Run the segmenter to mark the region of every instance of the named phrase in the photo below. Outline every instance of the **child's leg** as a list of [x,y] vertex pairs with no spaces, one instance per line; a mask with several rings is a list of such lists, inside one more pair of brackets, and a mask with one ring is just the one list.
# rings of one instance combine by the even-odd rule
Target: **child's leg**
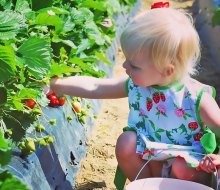
[[[123,172],[126,177],[131,181],[133,181],[143,165],[147,162],[146,161],[140,158],[138,154],[136,154],[136,142],[137,136],[135,132],[131,131],[126,131],[120,135],[117,141],[116,148],[116,156],[119,166]],[[153,176],[152,175],[148,164],[141,173],[139,177],[139,179],[141,178],[145,178]]]
[[147,164],[149,165],[152,176],[150,177],[161,177],[162,171],[163,166],[164,162],[152,160]]
[[198,171],[194,168],[191,168],[187,166],[187,164],[184,159],[178,158],[176,158],[172,165],[171,176],[173,178],[174,178],[191,181],[197,182],[205,185],[210,186],[211,182],[211,174],[207,173],[203,171]]

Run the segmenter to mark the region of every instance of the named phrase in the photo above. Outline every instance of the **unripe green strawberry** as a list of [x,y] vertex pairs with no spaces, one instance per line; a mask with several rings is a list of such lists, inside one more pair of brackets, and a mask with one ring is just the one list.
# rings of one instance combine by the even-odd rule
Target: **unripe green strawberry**
[[90,104],[90,103],[86,105],[88,110],[89,109],[93,106]]
[[21,150],[25,148],[25,142],[23,141],[18,143],[18,148]]
[[12,130],[11,129],[8,129],[4,132],[9,136],[13,135],[12,134]]
[[68,114],[67,119],[69,121],[73,120],[73,118],[70,114],[69,116]]
[[45,127],[41,124],[40,124],[36,126],[35,129],[37,132],[41,132],[45,131]]
[[35,109],[32,109],[32,113],[39,115],[43,114],[42,113],[42,110],[37,108],[33,108]]
[[45,140],[44,138],[38,138],[37,141],[39,146],[47,146],[48,144]]
[[34,140],[31,138],[27,138],[25,141],[25,148],[26,146],[27,150],[35,152],[34,151],[36,150]]
[[89,113],[85,110],[82,110],[81,113],[83,116],[87,116],[88,114]]
[[54,141],[54,140],[52,136],[47,135],[47,136],[44,137],[44,140],[48,143],[53,143]]
[[56,119],[52,119],[48,122],[52,125],[56,125]]
[[79,121],[84,124],[86,123],[86,120],[84,116],[80,116],[82,117],[79,117]]

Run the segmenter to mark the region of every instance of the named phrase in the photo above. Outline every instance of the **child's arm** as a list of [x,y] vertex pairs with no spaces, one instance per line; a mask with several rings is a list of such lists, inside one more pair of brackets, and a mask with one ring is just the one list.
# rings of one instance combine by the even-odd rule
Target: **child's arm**
[[57,94],[64,94],[72,96],[87,98],[94,99],[107,99],[120,98],[127,97],[126,84],[127,77],[119,78],[104,79],[85,76],[76,76],[72,77],[61,78],[51,81],[50,88],[50,90],[51,90]]
[[200,107],[200,115],[203,122],[206,125],[218,136],[216,137],[220,137],[220,109],[216,102],[212,96],[206,93],[202,96]]

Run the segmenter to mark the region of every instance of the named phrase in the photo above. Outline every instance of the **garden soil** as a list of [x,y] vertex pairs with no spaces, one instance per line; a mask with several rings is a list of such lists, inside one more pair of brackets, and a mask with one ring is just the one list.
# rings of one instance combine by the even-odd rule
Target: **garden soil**
[[[117,139],[122,132],[123,127],[126,126],[128,114],[128,105],[127,98],[121,98],[123,99],[104,100],[101,108],[100,112],[96,121],[95,128],[92,132],[91,137],[88,142],[88,149],[86,158],[80,162],[81,167],[76,179],[76,190],[114,190],[116,189],[113,182],[117,163],[115,156],[115,147]],[[114,68],[114,77],[124,76],[125,72],[122,66],[124,59],[121,49],[119,48],[116,58],[116,65]],[[172,7],[176,7],[185,9],[191,13],[191,8],[195,0],[172,0],[171,3]],[[147,0],[143,0],[143,4],[140,11],[146,11],[154,1]]]

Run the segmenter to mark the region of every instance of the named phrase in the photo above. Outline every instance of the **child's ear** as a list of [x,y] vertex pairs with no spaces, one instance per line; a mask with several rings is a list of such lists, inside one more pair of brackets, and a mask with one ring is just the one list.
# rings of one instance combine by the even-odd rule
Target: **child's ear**
[[171,64],[170,64],[164,68],[163,72],[163,76],[167,77],[171,76],[174,72],[174,70],[175,66]]

